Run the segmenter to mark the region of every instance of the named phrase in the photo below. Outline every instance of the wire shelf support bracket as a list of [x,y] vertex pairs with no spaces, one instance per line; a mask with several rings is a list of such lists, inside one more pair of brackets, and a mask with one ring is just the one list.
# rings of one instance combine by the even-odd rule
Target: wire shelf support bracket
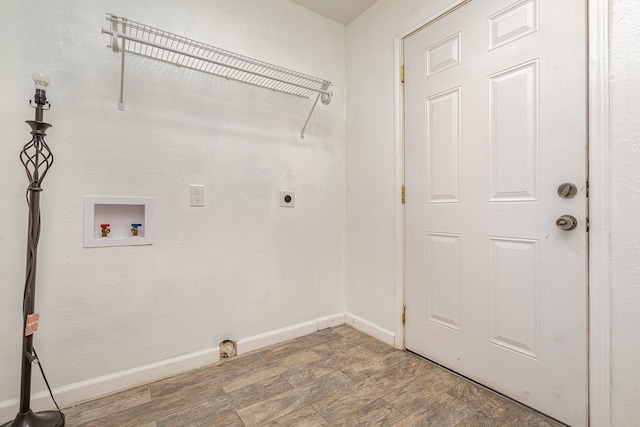
[[330,104],[333,94],[329,89],[333,84],[328,81],[235,53],[115,15],[107,13],[107,20],[110,24],[110,28],[102,28],[102,33],[110,35],[109,47],[116,53],[121,54],[120,79],[120,90],[118,108],[124,110],[125,53],[133,54],[162,61],[186,68],[304,98],[309,98],[315,94],[316,98],[299,136],[302,138],[318,101],[325,105]]

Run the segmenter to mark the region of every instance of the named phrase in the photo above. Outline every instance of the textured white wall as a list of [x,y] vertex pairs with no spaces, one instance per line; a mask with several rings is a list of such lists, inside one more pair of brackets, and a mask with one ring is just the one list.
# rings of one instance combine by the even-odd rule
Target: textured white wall
[[[39,1],[0,0],[0,184],[0,215],[3,225],[0,242],[0,402],[17,398],[20,378],[21,304],[26,247],[26,177],[17,155],[30,136],[25,121],[34,118],[28,103],[34,91],[30,77],[33,70],[46,70],[53,78],[48,94],[53,108],[44,115],[53,126],[46,137],[55,154],[55,163],[43,185],[42,202],[43,227],[39,250],[37,306],[43,317],[35,345],[56,388],[218,345],[222,339],[239,339],[344,311],[344,262],[345,27],[284,0],[208,0],[166,1],[90,0]],[[120,59],[106,47],[109,38],[100,32],[107,11],[231,50],[335,82],[334,97],[330,106],[318,105],[303,141],[298,136],[313,102],[130,55],[127,62],[125,98],[126,112],[117,111]],[[83,249],[83,195],[152,196],[155,202],[155,242],[153,246]],[[206,208],[189,208],[188,184],[206,184]],[[296,190],[296,208],[278,208],[278,190]],[[44,389],[38,381],[33,391]]]
[[611,302],[612,324],[612,426],[637,426],[640,422],[640,407],[637,400],[640,395],[640,365],[637,358],[640,353],[640,267],[638,263],[640,256],[640,51],[640,26],[640,4],[635,0],[613,0],[612,4],[611,37],[611,164],[611,247],[612,297]]
[[[395,76],[394,35],[403,32],[448,2],[444,0],[421,1],[413,0],[381,0],[366,12],[347,26],[347,70],[348,80],[346,174],[346,237],[347,259],[346,311],[393,331],[395,320],[394,293],[395,285],[395,228],[394,207],[395,201],[394,118],[394,80]],[[640,202],[638,196],[640,185],[640,48],[638,41],[640,37],[640,7],[636,0],[612,0],[612,9],[612,151],[611,155],[612,185],[611,239],[612,285],[612,426],[637,426],[640,414],[637,398],[640,393],[640,366],[636,361],[640,351],[640,335],[637,327],[640,323],[640,268],[637,261],[640,257]]]
[[[49,93],[54,108],[44,117],[54,125],[48,136],[57,160],[43,187],[43,224],[38,273],[38,307],[44,318],[36,342],[54,385],[69,384],[216,345],[222,338],[241,338],[337,312],[346,310],[389,330],[394,328],[395,245],[394,228],[394,36],[445,4],[446,0],[382,0],[348,26],[346,54],[344,27],[284,1],[235,0],[145,1],[36,1],[0,0],[0,93],[4,94],[0,106],[0,216],[4,225],[0,247],[0,402],[17,397],[19,380],[20,296],[23,283],[26,227],[24,192],[27,182],[16,155],[29,136],[24,120],[33,118],[27,103],[34,90],[29,76],[36,68],[48,71],[54,80]],[[635,400],[640,390],[638,317],[640,302],[637,260],[640,255],[637,196],[640,180],[638,48],[639,9],[635,0],[612,1],[612,200],[613,426],[635,425],[640,416]],[[136,58],[128,61],[124,114],[116,109],[119,61],[105,46],[108,38],[100,34],[105,12],[116,13],[223,47],[334,81],[334,101],[314,112],[306,141],[296,138],[310,102]],[[154,196],[155,200],[156,243],[149,247],[82,249],[82,196],[86,194]],[[189,183],[207,184],[207,208],[187,208]],[[297,206],[293,211],[277,209],[276,194],[281,187],[297,189]],[[345,187],[345,55],[349,89]],[[343,287],[346,256],[347,286]],[[346,209],[346,254],[344,217]]]

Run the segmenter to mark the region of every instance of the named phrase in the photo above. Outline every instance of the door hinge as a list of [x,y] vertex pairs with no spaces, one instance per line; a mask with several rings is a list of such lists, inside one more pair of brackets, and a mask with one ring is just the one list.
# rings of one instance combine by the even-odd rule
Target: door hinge
[[586,196],[588,199],[590,190],[589,185],[589,180],[587,180],[586,183]]
[[405,325],[406,323],[406,306],[403,305],[402,314],[402,324]]
[[404,83],[405,81],[405,67],[403,64],[401,67],[401,83]]
[[402,186],[401,195],[401,200],[402,204],[405,204],[406,200],[405,193],[405,185]]
[[586,221],[586,232],[589,232],[590,230],[590,220],[587,216]]

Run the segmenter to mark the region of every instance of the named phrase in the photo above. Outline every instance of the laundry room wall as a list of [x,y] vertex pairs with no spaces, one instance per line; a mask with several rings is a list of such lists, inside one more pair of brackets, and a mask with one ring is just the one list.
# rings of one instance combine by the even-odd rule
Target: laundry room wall
[[[240,340],[344,312],[345,250],[344,246],[345,54],[345,27],[286,0],[211,0],[165,1],[90,0],[32,1],[2,0],[0,18],[0,184],[0,216],[5,227],[0,236],[0,420],[15,416],[20,380],[22,302],[25,268],[27,213],[25,194],[28,181],[17,154],[30,137],[25,121],[34,119],[28,102],[35,92],[30,73],[41,69],[53,79],[47,92],[51,107],[43,118],[53,125],[46,138],[56,159],[44,182],[42,194],[42,231],[38,253],[37,306],[42,320],[34,342],[54,388],[61,390],[84,390],[84,398],[108,389],[102,380],[124,377],[120,384],[133,385],[144,368],[195,354],[208,354],[224,339]],[[333,82],[334,97],[329,105],[318,104],[302,140],[299,135],[314,99],[303,99],[133,55],[127,55],[124,85],[125,111],[119,111],[120,57],[108,48],[109,36],[101,34],[107,12]],[[152,245],[99,248],[83,248],[83,199],[85,195],[153,197],[154,241]],[[189,208],[189,184],[205,185],[205,208]],[[279,190],[295,190],[295,208],[279,208]],[[45,387],[34,372],[34,391],[40,397]],[[61,404],[69,403],[68,394],[61,392]]]

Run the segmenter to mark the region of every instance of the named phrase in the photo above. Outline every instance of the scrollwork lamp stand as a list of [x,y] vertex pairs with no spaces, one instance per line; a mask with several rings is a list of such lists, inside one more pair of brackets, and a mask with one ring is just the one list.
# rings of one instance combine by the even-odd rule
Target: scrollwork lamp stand
[[31,128],[32,139],[23,148],[20,154],[20,158],[25,168],[29,183],[27,191],[27,201],[29,212],[23,314],[24,314],[20,403],[19,411],[14,420],[2,427],[62,427],[65,423],[64,415],[60,410],[54,411],[33,412],[30,407],[32,366],[34,362],[39,362],[33,346],[33,333],[37,330],[38,316],[35,312],[35,302],[37,251],[41,225],[40,220],[40,193],[42,189],[41,185],[48,171],[53,163],[53,155],[45,141],[46,131],[51,125],[43,121],[43,115],[49,104],[46,98],[46,89],[50,81],[49,77],[41,73],[34,73],[33,78],[36,85],[36,91],[32,105],[35,109],[35,119],[26,122]]

